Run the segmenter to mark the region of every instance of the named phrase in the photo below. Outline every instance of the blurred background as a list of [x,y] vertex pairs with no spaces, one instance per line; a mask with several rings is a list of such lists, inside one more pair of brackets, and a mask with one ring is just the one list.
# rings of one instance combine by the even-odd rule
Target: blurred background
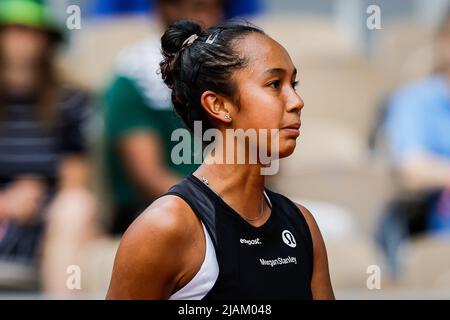
[[170,132],[181,125],[171,110],[169,93],[157,74],[159,55],[158,42],[166,24],[181,18],[191,18],[209,26],[231,18],[243,18],[255,24],[286,47],[299,71],[299,93],[305,101],[302,117],[302,129],[295,154],[281,162],[280,173],[268,179],[268,187],[305,205],[315,216],[326,242],[333,285],[337,299],[450,299],[450,0],[444,0],[194,0],[57,0],[0,0],[0,299],[19,298],[82,298],[103,299],[109,283],[114,256],[122,233],[138,214],[171,185],[193,170],[196,166],[177,166],[170,162]]

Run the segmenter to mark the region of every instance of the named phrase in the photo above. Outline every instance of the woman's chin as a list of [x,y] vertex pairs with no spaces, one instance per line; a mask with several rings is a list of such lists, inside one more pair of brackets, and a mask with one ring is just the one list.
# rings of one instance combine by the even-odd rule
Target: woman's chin
[[290,141],[286,141],[281,147],[280,145],[279,153],[279,157],[280,159],[285,158],[291,155],[295,150],[297,143],[296,145],[296,140],[288,140]]

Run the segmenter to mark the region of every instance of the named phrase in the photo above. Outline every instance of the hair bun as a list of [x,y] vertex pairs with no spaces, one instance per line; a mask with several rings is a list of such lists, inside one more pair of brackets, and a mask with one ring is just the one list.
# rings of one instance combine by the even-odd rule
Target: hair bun
[[195,34],[199,35],[202,31],[202,28],[196,23],[192,21],[188,20],[179,20],[172,24],[168,28],[161,38],[161,43],[163,54],[164,56],[169,55],[175,54],[181,50],[184,42],[191,36]]
[[164,58],[160,64],[161,74],[164,81],[169,88],[173,88],[174,84],[175,63],[177,58],[177,53],[179,53],[182,48],[185,41],[195,34],[200,35],[202,28],[196,23],[189,20],[179,20],[169,26],[161,38],[161,44],[162,54]]

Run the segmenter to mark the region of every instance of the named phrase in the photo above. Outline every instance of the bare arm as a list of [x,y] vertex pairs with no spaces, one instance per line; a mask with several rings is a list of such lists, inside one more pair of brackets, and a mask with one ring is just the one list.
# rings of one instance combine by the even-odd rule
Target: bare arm
[[403,181],[408,188],[415,190],[437,189],[450,188],[450,160],[439,157],[429,154],[418,154],[411,157],[400,166],[400,172]]
[[81,155],[69,155],[64,157],[59,167],[58,175],[59,179],[58,186],[60,190],[74,189],[77,188],[88,188],[90,181],[90,166],[88,160],[85,156]]
[[47,186],[44,180],[40,176],[26,175],[16,177],[5,189],[0,192],[0,222],[10,220],[22,224],[26,224],[32,222],[36,217],[43,203]]
[[162,150],[159,139],[157,136],[147,131],[136,131],[121,138],[119,145],[119,152],[123,161],[127,171],[143,195],[151,199],[153,199],[163,194],[173,185],[179,182],[180,178],[166,168],[162,162]]
[[330,278],[328,263],[327,253],[323,238],[316,222],[309,210],[298,204],[296,204],[307,221],[311,233],[313,244],[313,254],[314,258],[313,265],[313,274],[311,284],[312,291],[314,300],[333,300],[335,299]]
[[[26,223],[32,221],[41,209],[45,195],[47,190],[47,186],[43,178],[39,176],[26,175],[16,177],[5,189],[0,192],[0,220],[13,220],[20,223]],[[77,155],[69,155],[63,159],[58,169],[58,191],[63,191],[71,189],[84,189],[88,188],[89,182],[89,167],[88,162],[83,156]]]
[[187,270],[191,268],[192,255],[190,251],[193,234],[191,226],[193,222],[187,220],[188,215],[184,214],[187,206],[172,196],[166,196],[157,200],[133,223],[122,238],[115,260],[111,281],[106,299],[168,299],[172,293],[180,284]]

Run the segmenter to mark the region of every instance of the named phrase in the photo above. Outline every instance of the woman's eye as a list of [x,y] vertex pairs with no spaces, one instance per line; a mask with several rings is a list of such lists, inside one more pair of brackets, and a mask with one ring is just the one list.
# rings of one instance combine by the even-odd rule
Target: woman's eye
[[299,82],[298,81],[294,81],[293,83],[292,81],[292,86],[295,90],[298,86]]
[[276,80],[271,82],[267,85],[272,88],[277,89],[280,87],[280,83],[282,83],[278,80]]

